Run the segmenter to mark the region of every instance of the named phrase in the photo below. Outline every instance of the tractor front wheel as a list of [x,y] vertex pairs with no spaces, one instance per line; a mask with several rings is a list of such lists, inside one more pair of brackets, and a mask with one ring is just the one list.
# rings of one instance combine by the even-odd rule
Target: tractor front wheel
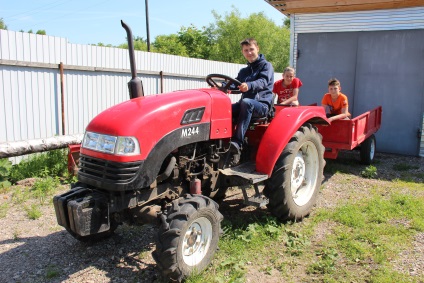
[[156,246],[153,256],[162,272],[165,277],[180,282],[186,277],[194,272],[200,272],[206,268],[210,263],[214,254],[217,249],[220,231],[220,224],[223,218],[222,214],[218,210],[218,206],[213,200],[201,195],[187,195],[183,198],[173,201],[171,205],[161,217],[161,225],[159,229]]
[[268,207],[273,214],[280,219],[285,220],[291,220],[295,221],[300,220],[309,214],[316,201],[323,177],[323,170],[325,163],[324,156],[324,148],[322,144],[322,138],[315,127],[310,124],[304,124],[294,135],[284,149],[276,163],[270,179],[267,180],[264,192],[269,199]]

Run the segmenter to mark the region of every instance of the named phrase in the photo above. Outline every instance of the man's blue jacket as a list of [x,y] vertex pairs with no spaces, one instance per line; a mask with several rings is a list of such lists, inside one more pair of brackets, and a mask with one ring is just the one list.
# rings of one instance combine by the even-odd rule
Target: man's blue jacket
[[246,98],[250,98],[268,104],[268,107],[272,105],[273,94],[272,92],[274,81],[274,70],[272,64],[266,60],[264,54],[259,54],[258,59],[252,63],[248,63],[246,67],[241,69],[237,75],[236,79],[243,83],[246,82],[248,86],[248,91],[242,94],[241,99]]

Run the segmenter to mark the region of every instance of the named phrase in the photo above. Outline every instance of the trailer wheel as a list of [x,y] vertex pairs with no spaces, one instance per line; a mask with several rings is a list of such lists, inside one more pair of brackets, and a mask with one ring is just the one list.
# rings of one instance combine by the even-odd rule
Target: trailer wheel
[[186,195],[184,198],[173,201],[166,213],[161,215],[161,225],[159,229],[156,245],[156,249],[153,253],[154,258],[165,277],[179,282],[194,272],[200,272],[207,267],[210,263],[214,254],[217,249],[220,231],[220,224],[223,218],[222,214],[218,210],[218,206],[213,200],[201,195]]
[[325,165],[324,154],[324,148],[322,144],[322,136],[318,133],[317,129],[310,124],[304,124],[294,135],[284,149],[276,163],[270,179],[267,180],[264,192],[269,199],[268,207],[273,214],[280,219],[285,220],[291,220],[295,221],[300,220],[309,214],[316,200],[323,177],[323,169]]
[[370,165],[374,158],[376,145],[376,140],[374,134],[373,134],[367,138],[361,145],[360,150],[360,159],[361,163],[368,165]]

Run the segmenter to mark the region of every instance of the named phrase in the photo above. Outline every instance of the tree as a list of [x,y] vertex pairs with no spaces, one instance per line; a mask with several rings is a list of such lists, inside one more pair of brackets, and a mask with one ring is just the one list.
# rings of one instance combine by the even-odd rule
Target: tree
[[188,27],[182,27],[178,33],[178,40],[185,48],[189,57],[193,58],[208,59],[210,55],[210,51],[211,47],[207,29],[203,26],[203,31],[198,29],[193,24]]
[[100,42],[96,44],[90,44],[93,46],[108,47],[113,47],[112,44],[105,44],[101,42]]
[[170,34],[172,35],[160,35],[156,37],[154,42],[152,44],[154,48],[154,52],[162,53],[167,54],[189,57],[188,54],[186,47],[180,42],[179,37],[179,36],[175,34]]
[[[178,34],[162,35],[156,37],[152,44],[153,47],[151,51],[155,52],[203,59],[245,64],[246,61],[241,52],[240,41],[249,37],[253,37],[258,41],[260,48],[260,53],[265,54],[267,60],[273,64],[275,71],[282,72],[288,64],[289,60],[290,37],[289,30],[285,25],[279,26],[269,19],[262,13],[256,13],[252,14],[246,18],[242,18],[239,11],[234,6],[232,11],[222,16],[215,11],[212,12],[215,18],[215,23],[211,23],[208,27],[198,28],[193,25],[181,28]],[[136,50],[140,50],[147,51],[147,45],[144,39],[137,37],[134,44]],[[128,48],[127,43],[117,46],[121,48]]]
[[203,26],[203,31],[192,25],[188,27],[182,27],[176,36],[175,34],[157,36],[152,44],[155,48],[155,52],[177,55],[181,56],[185,56],[193,58],[208,59],[210,55],[211,45],[208,34],[209,34],[209,30]]
[[275,71],[280,72],[287,66],[289,61],[290,39],[289,31],[286,27],[276,25],[273,21],[269,19],[262,13],[254,13],[246,18],[241,18],[240,13],[235,7],[231,12],[222,16],[215,11],[212,12],[216,21],[213,25],[215,41],[215,47],[209,59],[235,63],[247,63],[240,51],[240,41],[251,36],[256,39],[260,48],[260,53],[263,53],[268,61],[272,62]]
[[284,26],[288,29],[290,29],[290,19],[288,16],[284,21]]
[[[147,51],[147,42],[144,38],[137,36],[138,37],[134,37],[133,40],[134,50],[145,51]],[[128,49],[128,43],[124,43],[117,46],[119,48]],[[106,47],[110,47],[112,46],[108,46]]]
[[46,35],[46,31],[44,30],[38,30],[36,33],[36,34],[41,35]]
[[3,19],[4,18],[0,18],[0,29],[7,30],[7,27]]

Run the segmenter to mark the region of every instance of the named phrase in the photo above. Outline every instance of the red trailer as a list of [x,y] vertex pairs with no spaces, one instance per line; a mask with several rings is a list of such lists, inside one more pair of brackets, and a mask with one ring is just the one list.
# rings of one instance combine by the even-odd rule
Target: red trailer
[[354,118],[350,119],[333,121],[330,125],[316,125],[320,134],[322,135],[323,139],[322,141],[325,148],[324,158],[336,159],[340,150],[351,150],[360,147],[360,156],[361,162],[368,165],[372,162],[375,153],[376,141],[374,134],[378,131],[381,125],[382,107],[379,106]]

